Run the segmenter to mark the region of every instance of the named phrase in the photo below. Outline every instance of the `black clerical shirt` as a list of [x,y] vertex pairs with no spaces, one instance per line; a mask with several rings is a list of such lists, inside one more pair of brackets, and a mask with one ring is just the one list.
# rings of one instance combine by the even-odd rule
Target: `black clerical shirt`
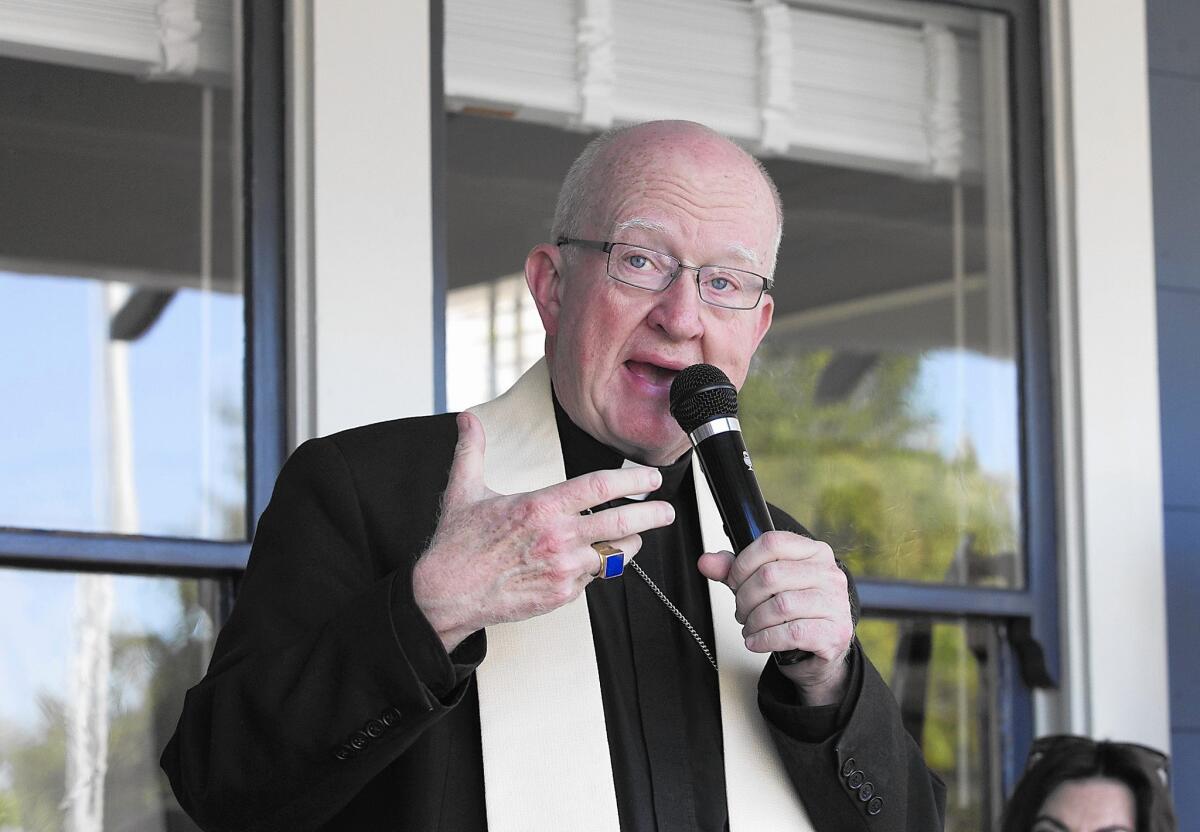
[[[599,672],[619,816],[623,832],[721,831],[728,828],[721,721],[717,673],[691,634],[630,567],[620,579],[592,581],[586,591]],[[715,652],[708,584],[695,565],[703,549],[693,487],[691,453],[662,469],[662,487],[646,498],[671,502],[677,517],[671,526],[644,532],[636,561]],[[821,708],[798,705],[792,685],[770,662],[759,687],[760,707],[769,719],[792,736],[811,742],[823,741],[843,725],[853,709],[853,700]],[[572,422],[555,399],[554,405],[567,478],[597,470],[621,468],[624,456],[590,436]],[[804,530],[781,512],[777,516],[795,530]],[[856,652],[851,677],[859,674]],[[847,689],[857,691],[856,678]]]

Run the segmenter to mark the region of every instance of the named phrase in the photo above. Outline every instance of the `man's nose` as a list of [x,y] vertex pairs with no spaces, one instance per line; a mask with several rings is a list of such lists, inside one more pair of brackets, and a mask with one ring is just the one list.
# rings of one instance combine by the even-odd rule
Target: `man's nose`
[[671,340],[687,340],[700,337],[704,331],[702,315],[704,303],[700,300],[698,291],[697,272],[684,266],[681,272],[669,287],[657,295],[656,302],[647,318],[650,324],[663,331]]

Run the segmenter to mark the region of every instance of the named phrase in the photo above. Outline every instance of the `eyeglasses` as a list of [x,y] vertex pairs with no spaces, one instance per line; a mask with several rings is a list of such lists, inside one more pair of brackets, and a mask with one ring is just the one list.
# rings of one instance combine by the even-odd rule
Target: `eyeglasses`
[[1161,751],[1141,744],[1124,742],[1097,741],[1088,737],[1073,735],[1051,735],[1035,739],[1031,747],[1026,764],[1026,772],[1047,755],[1054,754],[1070,749],[1083,748],[1093,751],[1102,744],[1122,750],[1133,756],[1144,768],[1147,772],[1154,771],[1164,787],[1170,786],[1170,766],[1169,757]]
[[684,270],[695,271],[699,297],[704,303],[723,308],[745,310],[757,307],[764,293],[771,290],[775,281],[752,272],[722,266],[706,265],[697,267],[684,265],[675,257],[655,250],[623,243],[569,238],[561,235],[556,242],[557,246],[573,245],[601,251],[608,255],[607,272],[609,277],[627,285],[655,292],[665,291]]

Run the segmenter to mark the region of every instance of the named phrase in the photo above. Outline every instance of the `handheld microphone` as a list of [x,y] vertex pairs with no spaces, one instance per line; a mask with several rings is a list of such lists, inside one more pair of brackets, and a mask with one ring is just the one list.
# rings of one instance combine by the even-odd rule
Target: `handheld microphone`
[[[695,364],[681,371],[673,381],[670,392],[670,412],[692,442],[723,521],[726,533],[738,553],[774,526],[755,476],[750,455],[743,441],[738,418],[737,391],[723,371],[709,364]],[[810,652],[797,649],[772,654],[779,665],[795,664],[811,656]]]

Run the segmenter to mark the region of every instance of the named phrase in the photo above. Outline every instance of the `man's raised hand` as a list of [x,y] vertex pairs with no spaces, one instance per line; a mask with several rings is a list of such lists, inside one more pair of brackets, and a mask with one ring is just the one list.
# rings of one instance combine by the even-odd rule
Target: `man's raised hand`
[[662,501],[636,502],[582,516],[580,512],[622,497],[652,492],[662,483],[658,470],[644,467],[597,471],[529,493],[502,496],[488,489],[483,480],[485,439],[481,423],[472,413],[458,415],[459,436],[437,527],[431,543],[413,569],[414,598],[449,652],[474,631],[493,624],[523,620],[551,611],[575,599],[598,572],[599,558],[591,543],[607,540],[631,557],[641,549],[640,532],[672,523],[674,508]]

